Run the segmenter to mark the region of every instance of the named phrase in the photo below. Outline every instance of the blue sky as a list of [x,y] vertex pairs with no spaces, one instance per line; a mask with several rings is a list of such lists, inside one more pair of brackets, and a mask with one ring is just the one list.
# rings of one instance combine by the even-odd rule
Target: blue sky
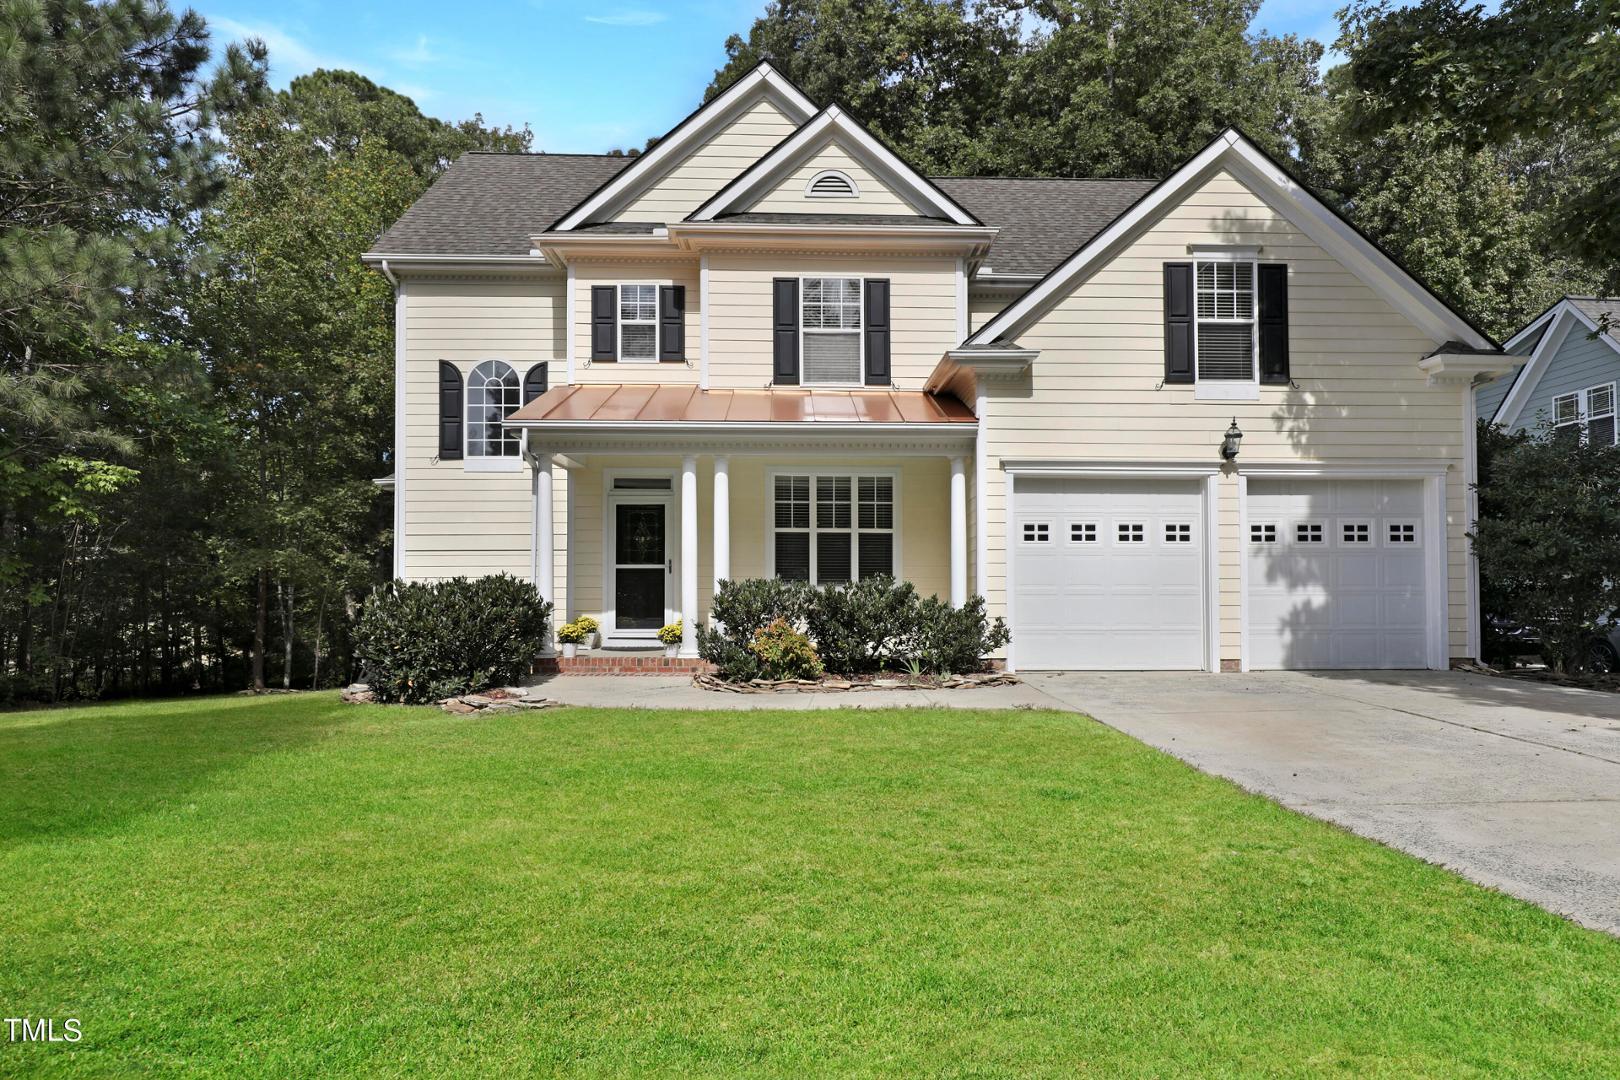
[[[424,113],[456,121],[480,111],[488,122],[532,127],[536,149],[564,152],[602,152],[614,146],[641,146],[649,136],[661,134],[696,106],[714,71],[723,63],[726,36],[745,32],[764,7],[764,0],[604,0],[603,4],[562,0],[236,0],[192,0],[222,41],[254,35],[267,41],[275,86],[318,67],[352,69],[413,98]],[[1266,0],[1256,24],[1276,34],[1297,33],[1328,43],[1338,34],[1333,12],[1344,0]]]

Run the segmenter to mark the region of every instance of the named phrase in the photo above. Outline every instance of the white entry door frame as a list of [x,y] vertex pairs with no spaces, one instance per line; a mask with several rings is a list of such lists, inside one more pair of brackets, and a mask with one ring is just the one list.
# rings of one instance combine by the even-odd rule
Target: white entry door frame
[[[602,556],[603,572],[603,634],[605,646],[645,647],[656,643],[658,629],[676,618],[677,584],[680,579],[680,501],[677,495],[676,471],[663,469],[622,469],[604,471],[602,480],[603,490]],[[656,506],[662,509],[663,531],[662,559],[658,562],[639,560],[634,564],[622,564],[618,557],[618,527],[621,507]],[[648,573],[656,568],[663,572],[663,612],[660,625],[620,627],[618,589],[619,570]]]

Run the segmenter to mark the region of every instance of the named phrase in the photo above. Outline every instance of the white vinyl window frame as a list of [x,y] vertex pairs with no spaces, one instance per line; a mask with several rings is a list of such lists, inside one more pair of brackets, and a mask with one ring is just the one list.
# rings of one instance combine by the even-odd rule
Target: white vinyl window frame
[[[838,389],[865,388],[866,366],[866,346],[865,277],[857,274],[837,273],[817,273],[798,276],[798,308],[800,385],[804,387],[832,388]],[[858,325],[853,331],[857,342],[858,367],[854,381],[830,382],[811,382],[806,379],[805,340],[807,335],[838,335],[850,333],[848,329],[827,330],[823,328],[811,329],[806,327],[805,311],[807,290],[806,282],[817,281],[856,281]]]
[[[640,281],[618,283],[615,293],[615,320],[617,347],[617,360],[622,363],[644,363],[655,364],[659,362],[661,342],[661,332],[659,322],[659,283]],[[630,356],[626,354],[624,345],[625,337],[624,331],[626,326],[641,327],[650,326],[652,331],[651,356]],[[652,318],[648,319],[637,318],[629,320],[625,318],[625,289],[650,289]]]
[[[1614,422],[1617,413],[1616,384],[1612,382],[1586,387],[1580,394],[1580,422],[1584,436],[1589,442],[1592,438],[1591,425],[1593,421],[1608,419]],[[1611,436],[1609,446],[1620,442],[1620,425],[1611,423]]]
[[[884,533],[892,535],[890,575],[897,580],[903,580],[902,554],[903,540],[902,471],[896,468],[806,468],[782,467],[767,470],[765,490],[766,577],[777,578],[776,553],[777,531],[803,533],[805,529],[789,528],[778,530],[776,523],[776,482],[779,477],[810,477],[809,504],[809,582],[819,586],[816,537],[819,532],[839,533],[846,530],[835,528],[818,529],[816,515],[816,482],[818,478],[844,478],[851,482],[851,580],[859,580],[859,534],[864,533]],[[866,477],[890,479],[892,487],[892,529],[859,529],[859,480]]]
[[[1251,249],[1211,250],[1195,250],[1192,255],[1193,269],[1192,326],[1192,353],[1195,400],[1259,400],[1259,307],[1258,252]],[[1250,329],[1250,373],[1247,379],[1206,379],[1200,375],[1199,342],[1201,324],[1220,325],[1248,325]],[[1202,318],[1199,313],[1199,269],[1206,265],[1245,265],[1249,267],[1250,309],[1248,318]]]
[[[463,386],[463,467],[465,471],[482,472],[520,471],[523,466],[521,455],[521,437],[516,430],[504,430],[495,441],[483,435],[475,437],[474,433],[488,428],[492,412],[499,412],[502,419],[522,405],[522,378],[513,365],[500,358],[488,358],[478,362],[465,374]],[[495,400],[490,400],[492,376],[500,380]]]

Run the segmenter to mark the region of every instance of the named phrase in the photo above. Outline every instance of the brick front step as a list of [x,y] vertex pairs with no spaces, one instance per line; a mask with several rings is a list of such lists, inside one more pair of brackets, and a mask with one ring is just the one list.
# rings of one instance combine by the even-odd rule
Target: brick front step
[[597,652],[579,655],[571,659],[559,657],[542,658],[536,663],[536,671],[541,674],[654,675],[694,674],[714,671],[713,666],[707,662],[696,658],[672,658],[662,654]]

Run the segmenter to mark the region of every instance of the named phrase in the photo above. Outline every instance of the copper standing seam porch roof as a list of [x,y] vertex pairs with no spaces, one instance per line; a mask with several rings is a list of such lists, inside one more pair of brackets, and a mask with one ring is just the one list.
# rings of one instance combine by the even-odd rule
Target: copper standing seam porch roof
[[717,425],[741,425],[819,423],[902,425],[975,425],[975,415],[956,397],[919,391],[873,390],[743,390],[625,384],[578,384],[553,388],[510,414],[505,422],[512,425],[547,424],[632,424],[639,423]]

